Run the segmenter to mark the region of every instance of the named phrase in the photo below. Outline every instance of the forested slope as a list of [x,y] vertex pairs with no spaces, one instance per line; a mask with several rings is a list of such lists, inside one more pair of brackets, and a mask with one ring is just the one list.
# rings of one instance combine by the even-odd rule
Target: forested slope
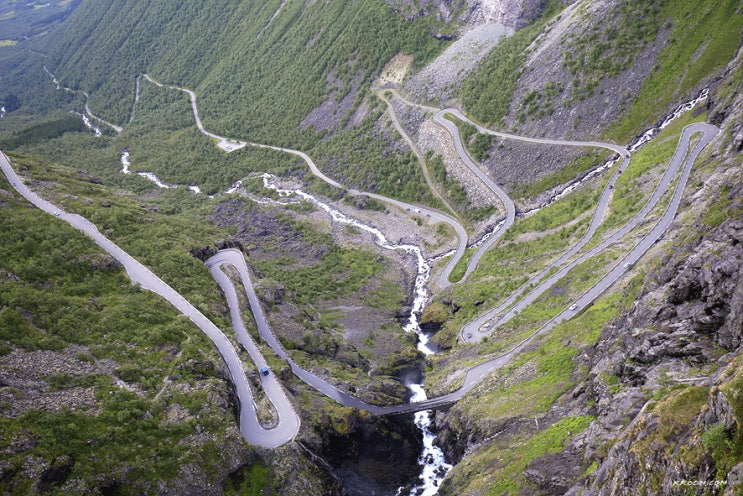
[[197,90],[203,108],[205,125],[215,131],[278,144],[295,144],[314,135],[312,131],[301,132],[297,126],[311,110],[321,104],[335,87],[338,101],[353,90],[365,87],[391,57],[401,51],[414,56],[416,63],[422,63],[447,43],[434,38],[429,27],[438,22],[425,16],[408,22],[381,0],[316,2],[290,1],[251,2],[241,1],[224,2],[115,0],[111,2],[85,1],[56,36],[47,57],[48,67],[69,87],[82,89],[91,94],[91,104],[103,117],[122,124],[129,118],[134,98],[135,78],[146,71],[164,82],[182,85]]
[[[322,369],[350,391],[402,396],[402,380],[386,378],[418,360],[395,320],[412,283],[397,264],[352,246],[361,233],[320,224],[309,205],[261,207],[245,199],[213,200],[184,188],[197,183],[205,193],[217,193],[252,172],[268,171],[337,201],[343,193],[311,179],[304,164],[280,152],[249,148],[226,154],[197,129],[185,92],[146,83],[141,74],[196,91],[203,124],[215,134],[305,150],[324,172],[345,185],[426,204],[435,204],[414,155],[389,124],[385,103],[365,90],[394,54],[409,53],[418,67],[441,50],[455,28],[432,17],[400,14],[382,0],[168,2],[164,0],[84,0],[61,30],[13,49],[13,57],[0,58],[0,102],[16,96],[22,105],[0,120],[0,148],[44,156],[38,160],[16,155],[37,187],[54,194],[56,183],[74,184],[57,194],[165,274],[178,275],[177,286],[220,319],[226,319],[202,267],[187,252],[227,237],[245,245],[282,338],[304,367]],[[610,493],[612,485],[659,493],[658,473],[669,486],[680,479],[733,482],[743,468],[740,392],[740,225],[743,67],[740,48],[743,11],[739,1],[635,0],[542,1],[544,16],[495,48],[476,74],[464,80],[458,97],[469,116],[522,134],[614,140],[622,144],[708,85],[709,101],[678,120],[633,157],[617,188],[600,237],[640,209],[672,153],[685,124],[706,119],[721,126],[721,138],[695,167],[678,225],[615,287],[485,381],[474,392],[436,418],[442,444],[455,467],[442,487],[442,494],[515,494]],[[207,474],[203,486],[228,492],[233,486],[282,494],[337,493],[355,483],[366,466],[370,494],[378,481],[394,486],[389,469],[410,470],[417,453],[409,431],[338,406],[310,392],[276,363],[272,366],[296,400],[306,429],[291,449],[258,457],[243,449],[230,417],[217,355],[201,356],[199,337],[163,311],[153,328],[165,344],[152,355],[138,335],[120,337],[80,320],[93,333],[66,336],[54,326],[66,323],[63,307],[85,308],[85,317],[97,325],[96,302],[106,297],[112,321],[123,326],[147,297],[127,287],[119,268],[95,266],[59,249],[59,245],[87,247],[82,239],[35,215],[0,182],[0,214],[7,253],[0,266],[7,273],[0,292],[0,359],[14,363],[41,348],[49,357],[70,344],[76,365],[113,360],[117,369],[95,375],[57,374],[4,390],[6,410],[35,386],[45,395],[93,387],[116,396],[88,402],[102,411],[79,436],[71,435],[66,422],[85,408],[2,420],[8,436],[0,441],[0,487],[33,487],[37,480],[20,468],[29,452],[53,473],[68,470],[87,487],[148,489],[160,479],[172,480],[173,493],[201,472],[178,473],[176,462],[191,463],[194,456],[177,438],[214,436],[228,448],[223,461],[207,446],[194,467],[224,466]],[[455,342],[465,322],[499,301],[560,254],[587,229],[602,176],[552,205],[518,221],[486,255],[468,282],[438,296],[424,315],[442,329],[436,338],[448,351],[426,360],[426,388],[442,393],[471,363],[500,352],[563,309],[621,256],[622,245],[581,266],[491,339],[476,347]],[[573,158],[557,147],[522,146],[462,130],[479,159],[511,196],[537,197],[580,176],[602,157]],[[106,439],[117,441],[132,430],[151,452],[123,451],[109,467],[135,467],[104,481],[94,479],[95,446],[71,463],[64,448],[99,439],[100,420],[114,414],[129,423]],[[84,109],[84,90],[95,113],[124,127],[121,134],[96,137],[67,111]],[[126,148],[134,171],[147,170],[182,188],[159,191],[145,178],[121,173],[121,152]],[[200,391],[166,395],[180,381],[204,382],[196,363],[209,363],[209,402]],[[641,466],[629,448],[641,437],[662,443],[644,446],[659,461]],[[647,419],[689,436],[676,446],[663,431],[632,429]],[[344,311],[355,310],[368,303],[361,327],[350,338]],[[40,322],[30,304],[49,297],[49,315],[60,315],[59,322]],[[449,164],[437,154],[429,165],[440,184],[450,178]],[[424,116],[411,110],[403,120],[412,135],[424,127]],[[116,378],[140,387],[136,401],[110,381]],[[420,1],[426,6],[498,4],[497,2]],[[44,65],[65,85],[82,91],[56,91]],[[89,293],[73,289],[78,280],[94,277]],[[170,424],[169,412],[187,408],[188,416]],[[245,187],[262,198],[265,193],[256,179]],[[133,113],[136,78],[140,77],[140,100]],[[676,447],[692,449],[693,457],[675,456]],[[341,205],[365,204],[347,195]],[[37,433],[45,427],[55,435],[51,440]],[[688,471],[665,470],[682,462]],[[52,160],[75,168],[48,167]],[[719,330],[736,329],[731,340]],[[365,460],[361,444],[375,455]],[[26,450],[24,439],[40,441]],[[717,280],[709,284],[707,265]]]

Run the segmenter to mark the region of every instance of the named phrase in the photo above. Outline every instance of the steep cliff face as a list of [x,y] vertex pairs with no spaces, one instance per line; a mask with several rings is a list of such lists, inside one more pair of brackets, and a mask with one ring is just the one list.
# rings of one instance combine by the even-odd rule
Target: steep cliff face
[[[735,141],[743,103],[740,80],[727,80],[719,86],[709,112],[726,117],[721,124],[728,136],[709,159],[718,167],[705,176],[705,185],[690,196],[688,217],[698,217],[689,229],[679,228],[674,245],[657,269],[646,278],[645,293],[626,316],[604,329],[597,345],[588,351],[585,366],[590,368],[590,379],[575,390],[596,406],[597,420],[582,435],[575,438],[566,449],[596,471],[571,489],[569,494],[636,494],[639,487],[649,494],[737,494],[741,489],[743,430],[742,376],[741,371],[743,328],[743,195],[740,145]],[[554,479],[543,472],[534,478],[543,481]],[[535,462],[535,473],[545,464]]]
[[[479,390],[479,402],[495,406],[478,411],[473,403],[459,405],[437,418],[442,440],[453,460],[460,461],[444,487],[443,494],[483,494],[480,467],[518,466],[521,454],[530,459],[513,472],[521,481],[511,487],[522,494],[616,495],[655,494],[739,494],[743,485],[743,372],[743,181],[741,119],[743,115],[743,83],[740,53],[714,84],[707,110],[723,131],[708,153],[698,161],[678,220],[651,258],[639,294],[629,310],[604,327],[595,342],[579,349],[572,359],[574,373],[545,413],[529,416],[520,413],[518,388],[500,403],[493,395],[518,383],[523,388],[540,373],[528,368],[529,363],[503,373],[492,384]],[[563,444],[534,458],[533,441],[542,439],[568,419],[592,418],[583,431],[561,429]],[[577,328],[570,340],[562,336],[563,347],[578,339]]]
[[467,10],[463,17],[467,24],[494,23],[499,23],[512,28],[517,29],[523,27],[538,16],[545,3],[543,0],[469,0]]
[[[506,126],[517,128],[529,133],[547,136],[595,136],[597,130],[603,130],[623,114],[655,66],[659,55],[667,42],[671,26],[664,23],[656,2],[638,2],[623,0],[603,0],[594,2],[577,2],[565,9],[539,38],[527,58],[507,115],[504,120]],[[684,96],[677,95],[675,101]]]
[[544,5],[545,0],[387,0],[387,3],[410,20],[423,15],[433,15],[446,22],[450,22],[458,19],[468,26],[490,23],[498,23],[516,29],[525,26],[539,14]]
[[[741,406],[739,395],[742,384],[740,375],[743,301],[741,290],[743,283],[743,222],[739,187],[731,190],[737,215],[674,254],[667,266],[648,279],[648,291],[627,316],[605,329],[585,364],[591,370],[590,379],[574,390],[595,406],[597,421],[567,447],[566,452],[578,456],[585,468],[595,464],[596,471],[572,491],[590,490],[582,494],[637,494],[637,488],[643,488],[647,493],[686,494],[687,485],[734,491],[740,475]],[[532,466],[532,481],[552,481],[557,473],[545,477],[543,459]],[[740,181],[740,169],[731,180]]]

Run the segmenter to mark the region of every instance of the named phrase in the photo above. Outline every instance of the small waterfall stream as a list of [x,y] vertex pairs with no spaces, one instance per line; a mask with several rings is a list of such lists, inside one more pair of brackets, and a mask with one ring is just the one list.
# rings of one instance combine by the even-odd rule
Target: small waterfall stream
[[[264,187],[277,191],[281,197],[297,196],[312,203],[330,215],[334,222],[350,225],[358,229],[372,234],[377,245],[384,249],[401,251],[415,256],[417,263],[417,271],[412,309],[408,322],[403,327],[404,331],[417,333],[419,339],[417,347],[425,356],[436,352],[428,346],[430,336],[420,330],[418,317],[430,298],[426,286],[430,277],[431,265],[423,256],[420,248],[414,245],[391,243],[381,231],[344,214],[300,189],[283,189],[273,182],[275,178],[268,174],[263,174]],[[412,488],[410,494],[418,496],[432,496],[438,491],[439,485],[452,466],[446,462],[443,451],[434,443],[437,436],[432,431],[432,411],[424,411],[415,413],[414,422],[422,432],[424,448],[418,460],[421,467],[420,484]],[[411,392],[411,403],[427,399],[422,378],[420,383],[407,385]],[[239,186],[235,185],[227,191],[235,191]],[[397,496],[404,496],[399,490]]]

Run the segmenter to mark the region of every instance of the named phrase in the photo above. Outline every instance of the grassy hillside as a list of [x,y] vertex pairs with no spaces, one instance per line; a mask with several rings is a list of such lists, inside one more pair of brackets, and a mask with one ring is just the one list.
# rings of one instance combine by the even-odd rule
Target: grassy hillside
[[[607,138],[626,143],[638,132],[650,126],[668,109],[690,97],[716,71],[724,67],[735,55],[739,47],[743,17],[739,1],[620,0],[598,11],[591,2],[577,2],[571,16],[554,16],[555,23],[573,18],[572,24],[564,21],[546,52],[561,59],[559,65],[552,65],[543,57],[529,60],[537,45],[530,45],[542,31],[544,21],[522,30],[494,48],[477,72],[462,85],[459,97],[470,115],[485,123],[500,125],[507,121],[516,127],[528,120],[551,124],[550,128],[565,134],[587,122],[594,123],[604,112],[602,100],[620,103],[598,129]],[[563,128],[551,121],[566,121],[570,126]],[[640,89],[636,92],[627,91],[634,84]],[[557,11],[547,9],[545,18]],[[526,87],[523,79],[531,79]],[[540,128],[531,126],[531,133]]]
[[[147,492],[155,480],[170,484],[184,463],[199,463],[201,475],[212,483],[218,483],[225,465],[244,447],[229,412],[228,388],[221,373],[221,359],[202,333],[158,296],[132,286],[123,269],[83,235],[65,223],[32,207],[14,192],[3,176],[0,182],[2,213],[0,217],[0,367],[4,382],[0,395],[0,448],[2,452],[0,491],[11,495],[54,490],[68,479],[77,481],[73,492],[122,487],[133,492]],[[25,158],[15,157],[16,166],[40,172],[45,180],[59,180],[59,171]],[[183,443],[198,427],[213,434],[213,441]],[[118,202],[109,209],[123,213],[127,202]],[[203,298],[203,304],[213,305],[213,298]],[[251,453],[243,452],[245,462]]]
[[740,46],[743,13],[739,2],[735,0],[709,1],[667,1],[659,2],[658,18],[663,22],[663,29],[670,29],[669,38],[650,77],[644,81],[641,91],[634,99],[625,116],[615,125],[606,131],[606,135],[621,140],[627,140],[643,126],[651,124],[668,105],[672,105],[703,81],[710,82],[710,76],[725,66],[736,54]]
[[339,90],[335,96],[339,101],[355,88],[364,89],[390,58],[400,51],[413,55],[419,64],[441,49],[446,42],[436,40],[428,30],[434,21],[428,18],[407,22],[381,0],[313,2],[309,4],[298,0],[259,2],[222,2],[218,3],[121,0],[103,2],[85,1],[66,24],[50,50],[47,61],[61,80],[70,87],[83,89],[91,93],[91,103],[105,118],[123,124],[129,116],[134,97],[135,76],[146,71],[164,82],[189,86],[201,95],[205,125],[218,132],[281,144],[297,144],[315,135],[309,130],[302,132],[296,128],[308,113],[324,101],[334,87]]
[[[266,170],[337,199],[344,194],[311,178],[304,163],[284,153],[248,147],[227,155],[197,130],[186,94],[141,81],[140,98],[133,113],[135,79],[142,74],[195,90],[205,127],[225,136],[306,150],[327,174],[350,187],[436,205],[413,156],[390,125],[381,103],[366,91],[384,64],[397,53],[411,54],[419,66],[446,45],[431,35],[453,30],[426,16],[408,22],[381,0],[170,2],[162,0],[85,0],[63,28],[37,45],[46,57],[25,50],[33,45],[0,48],[1,66],[8,68],[0,98],[22,104],[0,121],[0,147],[20,151],[14,158],[34,180],[34,189],[95,222],[105,234],[143,261],[222,326],[228,325],[219,293],[203,265],[188,253],[224,238],[239,239],[249,249],[263,298],[281,340],[301,365],[321,371],[350,391],[381,402],[396,401],[405,392],[392,375],[420,358],[394,318],[411,283],[396,262],[360,245],[362,237],[355,229],[332,227],[307,204],[261,206],[248,198],[210,199],[185,189],[159,190],[141,176],[121,174],[120,150],[130,149],[133,170],[153,171],[167,183],[198,184],[207,193],[217,193],[239,178]],[[0,446],[0,490],[32,491],[38,475],[22,468],[30,455],[87,486],[118,489],[119,474],[100,482],[95,473],[129,474],[142,483],[133,490],[147,493],[156,481],[183,478],[178,467],[188,463],[216,482],[226,461],[221,442],[236,451],[242,444],[232,420],[219,358],[199,332],[154,297],[129,286],[124,273],[86,240],[52,218],[31,210],[0,180],[0,248],[0,359],[26,360],[36,352],[55,353],[82,370],[94,364],[96,373],[45,373],[37,377],[43,394],[89,395],[60,409],[19,408],[32,385],[2,388],[0,402]],[[554,67],[568,78],[541,92],[520,87],[531,44],[563,4],[550,1],[542,19],[499,44],[458,94],[469,114],[485,123],[532,123],[598,95],[600,82],[628,74],[637,55],[657,44],[656,65],[613,123],[596,131],[623,143],[701,85],[733,57],[739,46],[743,16],[737,1],[620,0],[586,37],[567,36],[558,43],[565,54]],[[628,311],[640,292],[645,272],[663,264],[656,258],[644,264],[573,320],[563,323],[446,413],[448,436],[459,437],[468,458],[454,469],[444,494],[518,493],[531,487],[525,472],[531,460],[559,452],[595,419],[591,408],[554,413],[587,372],[580,357],[597,342],[601,328]],[[456,345],[463,324],[507,296],[584,234],[604,176],[516,224],[487,253],[468,283],[451,289],[435,303],[453,314],[435,340],[452,351],[428,359],[427,384],[439,393],[457,387],[462,368],[505,350],[548,320],[608,270],[629,247],[626,242],[572,270],[562,281],[480,345]],[[601,236],[638,210],[675,146],[683,124],[706,117],[688,114],[636,155],[619,182]],[[346,435],[355,420],[307,389],[284,368],[282,376],[312,430],[301,439],[319,446],[330,422]],[[511,193],[529,197],[578,175],[601,156],[581,158]],[[124,127],[122,134],[96,137],[67,111],[84,107],[83,90],[89,93],[93,112]],[[268,494],[266,478],[278,477],[270,456],[255,464],[252,451],[244,451],[242,473]],[[498,151],[492,139],[462,126],[470,150],[479,161]],[[429,156],[433,176],[446,187],[447,170],[440,158]],[[730,214],[722,201],[706,214],[720,224]],[[77,92],[55,91],[43,63],[66,85]],[[459,208],[468,208],[464,191],[450,190]],[[262,195],[257,178],[246,187]],[[295,454],[282,461],[290,465],[300,458]],[[268,355],[278,373],[283,364]],[[45,156],[38,161],[19,153]]]
[[[300,477],[319,495],[322,479],[299,452],[262,454],[263,460],[242,440],[232,413],[232,402],[221,358],[205,335],[154,294],[133,287],[122,268],[84,236],[61,221],[32,207],[14,192],[3,176],[0,183],[0,402],[1,491],[16,494],[61,487],[62,492],[119,489],[127,493],[148,493],[153,485],[166,484],[176,493],[195,476],[197,488],[221,488],[230,471],[249,472],[261,469],[272,481],[259,484],[266,494],[302,494],[288,489]],[[42,196],[92,220],[103,233],[148,266],[231,336],[223,298],[204,264],[189,253],[232,236],[252,243],[250,262],[255,268],[262,298],[282,294],[266,305],[278,335],[307,369],[319,367],[345,384],[354,384],[357,392],[385,401],[405,391],[394,379],[397,369],[416,358],[413,344],[393,318],[404,296],[397,280],[399,269],[383,256],[355,246],[341,246],[311,222],[293,220],[292,211],[305,214],[313,209],[305,204],[278,213],[275,207],[264,208],[247,199],[227,199],[219,203],[181,188],[143,195],[107,188],[93,175],[26,155],[10,154],[12,162]],[[338,429],[347,429],[354,416],[336,418],[337,405],[289,375],[286,379],[304,417],[301,439],[321,449],[313,430],[331,414]],[[350,342],[339,331],[340,305],[353,295],[365,300],[352,308],[370,307],[369,334]],[[286,366],[266,348],[263,352],[277,374]],[[265,469],[274,463],[274,456],[290,461],[284,466]],[[285,268],[299,253],[304,257],[290,272]],[[273,218],[278,228],[263,232]],[[230,209],[242,226],[229,219]],[[245,357],[246,371],[251,374],[250,360]],[[36,462],[24,464],[30,455]]]

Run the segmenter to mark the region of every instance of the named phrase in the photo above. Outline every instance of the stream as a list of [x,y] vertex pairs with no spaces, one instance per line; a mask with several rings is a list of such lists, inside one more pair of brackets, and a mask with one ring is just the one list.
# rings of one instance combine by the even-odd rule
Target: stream
[[[402,328],[407,332],[415,332],[418,336],[417,349],[427,356],[436,352],[428,345],[430,335],[421,331],[418,317],[430,298],[426,288],[431,272],[431,264],[425,260],[419,247],[408,244],[392,244],[380,230],[348,216],[300,189],[283,189],[274,182],[275,177],[268,174],[262,174],[264,187],[275,191],[282,197],[297,196],[312,203],[330,215],[333,221],[342,224],[349,225],[373,235],[375,244],[384,249],[401,251],[414,256],[417,262],[417,273],[415,281],[413,305],[408,321]],[[452,467],[445,459],[444,452],[434,443],[437,437],[431,428],[433,422],[431,410],[416,412],[413,420],[422,433],[424,448],[418,460],[421,467],[420,483],[412,488],[408,494],[418,496],[431,496],[437,493],[441,482]],[[427,399],[422,378],[421,383],[406,384],[411,393],[410,402],[419,402]],[[239,186],[239,182],[228,191],[235,192]],[[403,496],[402,487],[396,496]]]
[[[698,104],[707,99],[709,92],[709,88],[703,88],[694,99],[678,105],[674,111],[641,134],[632,142],[627,146],[627,150],[631,153],[636,152],[647,143],[655,138],[660,131],[664,129],[680,116],[691,110]],[[594,169],[588,171],[582,178],[570,183],[561,190],[549,198],[537,207],[517,213],[520,217],[535,213],[562,198],[579,187],[612,167],[622,158],[615,156]]]

